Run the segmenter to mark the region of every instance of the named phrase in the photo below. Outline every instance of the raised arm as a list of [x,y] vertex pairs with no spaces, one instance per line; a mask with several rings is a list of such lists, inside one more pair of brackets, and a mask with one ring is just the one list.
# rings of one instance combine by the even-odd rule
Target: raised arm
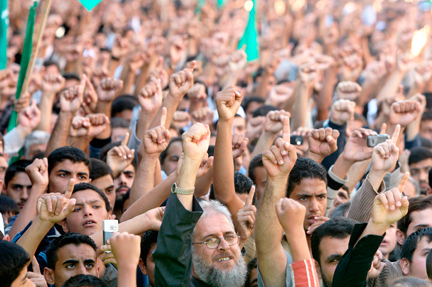
[[51,118],[54,99],[57,93],[63,89],[65,83],[65,79],[59,74],[57,75],[45,75],[42,79],[42,95],[39,106],[41,113],[44,115],[36,129],[36,130],[40,130],[49,133],[50,131]]
[[239,210],[245,205],[237,196],[235,192],[234,179],[234,166],[232,152],[232,132],[233,120],[241,104],[242,96],[234,87],[230,87],[216,94],[216,103],[219,116],[219,120],[217,126],[217,135],[215,147],[214,176],[213,185],[216,199],[217,199],[227,206],[233,217],[233,221],[236,222],[236,217]]
[[381,187],[383,180],[387,172],[391,170],[397,162],[399,150],[395,142],[399,136],[400,126],[398,126],[393,134],[392,138],[374,147],[372,155],[371,167],[369,174],[356,194],[353,200],[347,217],[355,220],[359,222],[366,222],[369,220],[375,196],[386,188]]
[[286,186],[289,175],[297,159],[296,151],[294,146],[290,144],[290,135],[289,120],[286,116],[283,120],[284,124],[283,137],[277,139],[276,144],[263,154],[263,163],[267,173],[267,181],[265,191],[257,213],[255,228],[255,237],[258,262],[261,275],[264,282],[265,286],[285,286],[286,274],[285,274],[288,260],[284,250],[281,244],[281,240],[283,233],[282,227],[279,223],[275,207],[276,203],[286,195]]
[[183,141],[184,160],[181,167],[176,185],[168,201],[163,220],[158,237],[157,247],[153,254],[153,258],[156,264],[155,271],[155,276],[156,286],[190,286],[192,274],[192,253],[191,248],[193,230],[201,215],[202,211],[193,194],[196,176],[203,157],[207,152],[210,139],[210,132],[208,126],[199,123],[194,125],[186,132],[182,135]]
[[51,152],[60,147],[66,146],[69,132],[72,121],[75,114],[77,112],[83,101],[83,96],[86,83],[86,75],[83,75],[81,79],[80,85],[71,88],[61,93],[60,98],[60,112],[49,141],[47,146],[46,153],[47,157]]

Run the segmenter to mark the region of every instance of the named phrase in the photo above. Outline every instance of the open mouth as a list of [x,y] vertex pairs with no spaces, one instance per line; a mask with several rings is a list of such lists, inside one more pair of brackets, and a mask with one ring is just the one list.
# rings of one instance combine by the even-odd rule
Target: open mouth
[[84,222],[83,225],[84,227],[88,227],[95,226],[96,224],[96,222],[92,220],[88,220]]
[[224,258],[220,258],[215,261],[219,262],[225,262],[231,260],[231,258],[229,257],[222,257]]

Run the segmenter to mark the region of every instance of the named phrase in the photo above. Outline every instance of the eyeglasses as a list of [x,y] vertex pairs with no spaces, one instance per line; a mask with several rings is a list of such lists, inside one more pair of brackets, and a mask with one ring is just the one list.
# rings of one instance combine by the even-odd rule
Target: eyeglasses
[[[212,237],[214,238],[209,238],[209,239],[203,242],[196,242],[192,244],[206,244],[209,249],[217,249],[220,244],[222,238],[216,237]],[[231,234],[223,237],[223,239],[227,242],[229,246],[232,246],[238,243],[239,241],[239,236]]]

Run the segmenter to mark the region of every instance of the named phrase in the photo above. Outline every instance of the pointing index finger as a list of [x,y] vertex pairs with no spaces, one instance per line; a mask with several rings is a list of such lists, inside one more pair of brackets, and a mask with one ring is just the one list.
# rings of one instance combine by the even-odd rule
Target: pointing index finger
[[32,265],[33,273],[35,273],[39,275],[41,275],[40,268],[40,267],[37,260],[35,256],[33,256],[31,261]]
[[65,193],[65,198],[66,198],[70,199],[74,188],[74,184],[75,180],[74,179],[70,179],[70,182],[69,180],[68,186]]
[[283,132],[282,136],[283,140],[289,143],[290,143],[290,124],[289,117],[285,116],[283,116],[281,120],[283,124]]
[[121,143],[122,147],[124,145],[125,147],[128,143],[130,135],[129,132],[127,132],[124,137]]
[[392,138],[391,138],[394,143],[396,143],[399,137],[401,128],[399,124],[397,125],[396,126],[396,127],[393,133]]
[[78,91],[78,96],[81,97],[83,96],[84,90],[86,85],[87,77],[84,73],[83,76],[82,76]]
[[255,189],[256,189],[255,185],[253,185],[250,190],[245,203],[245,207],[247,207],[252,206],[253,202],[254,195],[255,193]]

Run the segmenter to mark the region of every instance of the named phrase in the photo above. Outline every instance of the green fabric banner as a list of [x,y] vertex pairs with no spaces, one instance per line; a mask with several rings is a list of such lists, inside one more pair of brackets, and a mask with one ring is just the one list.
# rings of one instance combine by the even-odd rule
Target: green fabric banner
[[226,2],[226,0],[217,0],[217,8],[220,9],[225,6]]
[[[37,2],[35,1],[33,6],[30,9],[24,45],[20,66],[21,67],[18,81],[17,85],[17,89],[15,97],[17,99],[19,99],[29,63],[31,56],[33,44],[33,34],[36,12]],[[9,122],[7,130],[8,132],[16,126],[17,122],[17,112],[13,111]]]
[[89,11],[90,11],[102,1],[103,0],[79,0],[84,7]]
[[238,49],[241,49],[246,44],[246,49],[245,51],[247,55],[247,60],[248,62],[256,60],[259,58],[259,53],[258,34],[256,22],[256,14],[257,0],[252,0],[253,6],[249,13],[249,17],[247,25],[243,36],[239,42]]
[[6,68],[7,62],[7,31],[9,24],[9,15],[8,4],[8,0],[0,0],[0,9],[1,13],[0,24],[0,70],[2,70]]

